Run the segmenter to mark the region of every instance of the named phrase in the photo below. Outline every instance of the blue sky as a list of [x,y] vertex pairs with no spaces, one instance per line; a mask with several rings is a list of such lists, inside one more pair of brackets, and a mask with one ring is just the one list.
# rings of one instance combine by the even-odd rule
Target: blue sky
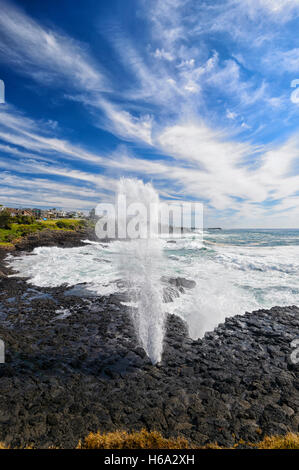
[[116,0],[6,1],[0,0],[0,77],[6,85],[6,104],[0,104],[0,168],[1,174],[0,203],[10,206],[58,207],[87,210],[112,197],[118,180],[121,176],[141,178],[154,184],[162,198],[194,200],[204,202],[206,224],[227,227],[298,227],[299,205],[299,91],[290,84],[299,78],[299,0]]

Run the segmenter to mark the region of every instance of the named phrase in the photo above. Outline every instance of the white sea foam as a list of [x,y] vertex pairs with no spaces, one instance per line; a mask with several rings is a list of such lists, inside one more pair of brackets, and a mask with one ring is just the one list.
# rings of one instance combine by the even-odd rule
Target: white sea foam
[[[44,287],[56,287],[64,284],[71,286],[81,283],[88,283],[90,289],[94,289],[98,295],[107,295],[117,290],[116,281],[119,277],[117,267],[110,252],[106,252],[104,247],[96,245],[86,245],[86,247],[67,248],[49,247],[40,247],[35,249],[31,255],[27,255],[14,258],[10,260],[12,267],[19,272],[19,276],[28,277],[31,283],[37,286]],[[109,263],[105,262],[109,255]]]
[[[163,330],[164,312],[176,313],[187,322],[191,336],[195,338],[211,330],[228,316],[240,314],[260,308],[269,308],[273,306],[299,305],[299,246],[232,246],[228,244],[216,245],[206,244],[203,249],[195,239],[176,239],[174,243],[161,242],[158,246],[135,245],[131,242],[117,241],[107,244],[95,243],[76,248],[41,247],[34,250],[33,254],[10,259],[10,264],[23,276],[29,277],[31,282],[37,286],[58,286],[64,283],[71,286],[80,283],[87,283],[87,288],[96,295],[104,295],[126,289],[118,280],[122,278],[135,287],[129,304],[134,307],[138,306],[140,316],[135,316],[136,326],[142,338],[142,343],[152,358],[160,358],[162,337],[158,332]],[[173,277],[183,277],[196,280],[196,288],[188,290],[173,302],[161,305],[161,286],[159,280],[162,275]],[[165,257],[160,258],[162,249]]]
[[190,336],[195,337],[202,336],[206,331],[212,329],[227,317],[261,308],[270,308],[276,305],[281,306],[299,304],[299,246],[283,246],[259,248],[252,247],[218,246],[209,248],[200,252],[192,252],[188,255],[184,253],[179,259],[170,259],[169,262],[172,266],[172,271],[182,276],[193,279],[197,282],[196,288],[188,292],[171,305],[167,305],[168,310],[179,315],[186,320],[189,326]]

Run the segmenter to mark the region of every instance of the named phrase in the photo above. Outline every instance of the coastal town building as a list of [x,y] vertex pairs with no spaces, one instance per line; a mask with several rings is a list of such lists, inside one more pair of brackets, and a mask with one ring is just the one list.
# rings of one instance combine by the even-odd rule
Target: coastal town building
[[67,211],[54,208],[49,209],[29,208],[16,208],[6,207],[2,205],[0,208],[0,212],[4,210],[10,213],[11,217],[24,216],[28,216],[33,217],[36,219],[52,219],[69,218],[80,219],[87,218],[83,211]]

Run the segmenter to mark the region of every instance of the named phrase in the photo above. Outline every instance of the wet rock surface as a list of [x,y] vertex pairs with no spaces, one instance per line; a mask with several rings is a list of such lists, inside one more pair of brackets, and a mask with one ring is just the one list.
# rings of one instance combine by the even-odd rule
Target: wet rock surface
[[221,445],[230,446],[241,439],[253,441],[260,440],[264,434],[283,434],[289,431],[298,431],[299,418],[298,365],[293,364],[290,358],[292,351],[291,343],[299,334],[299,309],[295,307],[262,310],[228,319],[201,340],[194,341],[189,338],[186,326],[180,318],[168,315],[164,351],[161,364],[153,366],[138,343],[131,320],[129,309],[121,303],[121,296],[114,295],[98,298],[84,294],[85,285],[80,285],[80,297],[72,294],[72,288],[37,288],[18,278],[0,278],[0,337],[6,345],[6,364],[0,364],[0,440],[11,446],[23,446],[31,444],[37,447],[59,446],[65,448],[74,447],[80,439],[92,431],[109,431],[118,429],[135,430],[143,428],[160,430],[165,436],[182,435],[199,445],[216,441]]
[[20,251],[32,251],[34,248],[42,246],[56,246],[64,248],[67,248],[85,245],[82,239],[87,238],[93,240],[95,239],[95,235],[93,230],[79,230],[75,231],[61,230],[44,230],[42,231],[33,233],[28,235],[15,244],[15,250],[19,252]]
[[172,302],[182,294],[184,294],[188,289],[192,289],[196,286],[196,282],[192,280],[185,279],[180,277],[174,278],[162,276],[161,281],[163,286],[163,302],[166,303]]

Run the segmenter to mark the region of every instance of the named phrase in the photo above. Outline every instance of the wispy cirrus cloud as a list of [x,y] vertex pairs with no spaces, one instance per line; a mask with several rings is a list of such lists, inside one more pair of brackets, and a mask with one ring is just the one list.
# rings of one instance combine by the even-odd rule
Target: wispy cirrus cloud
[[[171,197],[189,197],[206,201],[208,207],[224,211],[229,209],[245,215],[245,207],[251,208],[250,204],[260,204],[260,213],[264,210],[262,204],[266,201],[284,199],[284,203],[278,210],[292,208],[299,181],[299,177],[291,174],[292,165],[299,161],[299,141],[294,137],[286,143],[268,150],[230,139],[223,132],[210,129],[202,123],[190,123],[167,127],[158,135],[156,145],[167,155],[171,155],[171,160],[148,160],[126,152],[124,148],[120,149],[118,154],[110,155],[102,159],[102,164],[108,171],[154,179],[162,194],[166,194]],[[25,191],[24,184],[28,186],[28,194],[34,188],[42,201],[43,196],[49,205],[62,206],[66,200],[69,208],[72,200],[73,206],[79,204],[75,192],[77,187],[82,202],[76,207],[90,207],[97,195],[108,198],[115,188],[117,180],[99,173],[82,171],[69,166],[63,166],[58,158],[44,161],[43,154],[32,153],[25,158],[24,152],[10,145],[7,151],[17,157],[15,161],[1,160],[0,166],[5,172],[2,178],[2,188],[15,185],[16,191]],[[253,171],[244,164],[249,154],[257,156],[259,163]],[[52,176],[64,179],[59,183],[48,180]],[[3,189],[9,201],[14,200],[12,194]],[[61,190],[61,201],[58,205],[59,196],[57,192],[59,186]],[[12,171],[24,175],[16,177],[11,175]],[[292,200],[291,206],[285,201]],[[35,126],[30,122],[31,130]],[[254,206],[256,215],[258,207]],[[32,181],[31,189],[28,182]],[[240,198],[247,203],[240,202]],[[37,200],[35,195],[32,201]]]
[[28,75],[43,86],[50,85],[57,88],[63,84],[64,88],[68,86],[64,93],[67,95],[73,92],[78,92],[77,99],[89,104],[106,114],[110,130],[124,137],[127,131],[129,139],[133,137],[150,144],[150,123],[146,116],[135,116],[122,109],[115,103],[110,102],[102,93],[111,90],[108,80],[102,67],[91,57],[86,46],[78,41],[52,28],[47,28],[33,20],[20,9],[5,1],[1,5],[0,28],[0,61],[8,63],[21,73]]
[[[100,165],[103,159],[100,155],[87,151],[78,145],[74,145],[66,140],[52,136],[53,132],[52,126],[47,123],[41,122],[37,122],[25,116],[14,108],[8,105],[0,107],[0,138],[7,143],[14,144],[24,149],[34,151],[45,156],[55,153],[67,159],[76,160],[81,160]],[[7,148],[8,153],[12,153],[12,148]],[[17,150],[16,153],[21,151]]]
[[277,21],[286,21],[295,16],[299,14],[299,0],[234,0],[233,3],[236,3],[242,6],[242,9],[245,6],[250,14],[254,16],[260,14],[261,10],[263,10],[269,14]]
[[[176,198],[191,198],[204,201],[209,212],[224,216],[232,223],[241,218],[246,221],[273,219],[283,210],[295,216],[294,205],[297,201],[299,146],[294,129],[288,129],[289,115],[281,115],[288,107],[287,90],[277,87],[272,78],[273,68],[277,77],[281,72],[296,73],[297,45],[286,42],[283,48],[276,40],[278,28],[287,28],[288,21],[296,18],[298,2],[257,0],[202,2],[191,0],[154,0],[138,3],[144,31],[137,42],[122,18],[113,18],[112,34],[103,34],[104,40],[113,51],[113,66],[106,76],[107,56],[103,67],[100,55],[96,59],[87,46],[59,29],[32,18],[6,1],[0,23],[0,61],[39,84],[40,90],[58,89],[60,103],[66,99],[71,107],[74,101],[90,112],[95,133],[100,128],[105,131],[104,138],[106,143],[108,132],[117,137],[109,149],[95,151],[81,126],[75,138],[65,137],[58,118],[38,120],[7,105],[0,109],[0,150],[4,156],[0,164],[5,173],[4,183],[8,201],[19,201],[22,197],[32,201],[44,200],[59,207],[58,198],[70,207],[71,203],[85,207],[93,201],[96,193],[109,199],[119,175],[137,176],[153,182],[164,196]],[[270,128],[273,123],[286,129],[285,135],[278,134]],[[36,194],[30,198],[29,180]],[[14,200],[11,191],[15,183],[17,193]]]
[[279,49],[275,49],[268,52],[266,56],[263,58],[263,62],[270,70],[275,72],[275,74],[282,74],[286,72],[291,72],[297,75],[299,74],[299,48],[295,48],[283,51]]
[[1,4],[0,27],[0,53],[1,61],[10,63],[17,70],[30,76],[43,84],[66,80],[72,87],[89,90],[100,90],[107,89],[107,82],[98,65],[94,63],[83,45],[64,34],[49,28],[43,27],[19,9],[4,0]]
[[81,188],[78,193],[78,186],[69,183],[65,181],[54,181],[45,177],[42,178],[25,175],[19,176],[6,171],[1,176],[0,201],[12,204],[21,204],[23,207],[31,204],[39,206],[50,207],[56,207],[89,209],[98,203],[100,197],[108,198],[107,194],[100,191],[98,187],[90,188]]

